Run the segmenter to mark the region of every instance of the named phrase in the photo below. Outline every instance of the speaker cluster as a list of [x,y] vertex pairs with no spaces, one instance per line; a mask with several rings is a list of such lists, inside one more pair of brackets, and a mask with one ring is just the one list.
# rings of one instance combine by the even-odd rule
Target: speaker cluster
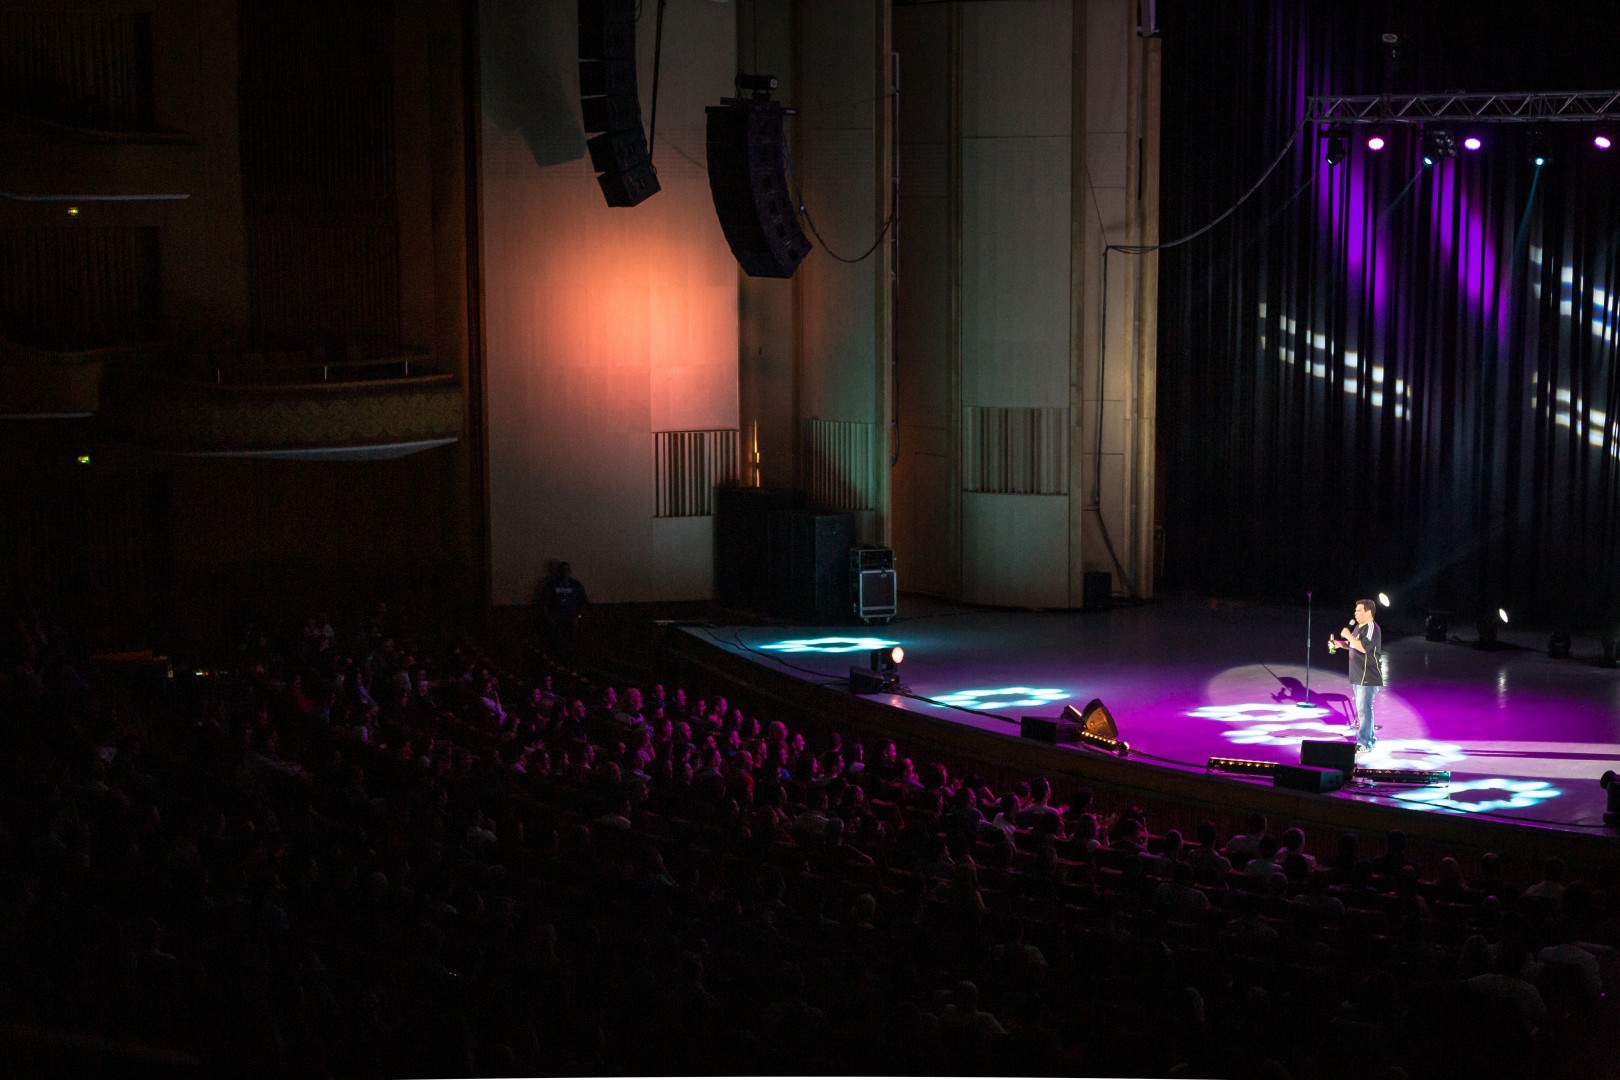
[[786,155],[783,107],[777,102],[756,98],[750,100],[724,99],[720,105],[707,107],[706,141],[709,179],[716,213],[728,243],[743,271],[751,277],[791,278],[811,246],[799,226],[786,178]]
[[635,206],[660,190],[643,127],[637,86],[634,0],[579,0],[579,70],[583,128],[592,137],[587,140],[589,155],[608,206]]

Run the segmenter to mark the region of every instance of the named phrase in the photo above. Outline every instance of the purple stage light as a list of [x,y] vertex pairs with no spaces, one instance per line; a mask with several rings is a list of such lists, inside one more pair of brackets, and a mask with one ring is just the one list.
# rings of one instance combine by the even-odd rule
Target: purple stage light
[[1379,135],[1374,135],[1369,137],[1366,144],[1368,149],[1375,152],[1380,151],[1385,147],[1385,139]]
[[1607,150],[1611,148],[1612,142],[1610,136],[1603,134],[1598,134],[1593,138],[1593,143],[1596,148],[1603,150]]
[[1463,141],[1464,148],[1470,151],[1476,151],[1480,149],[1482,145],[1481,140],[1475,136],[1468,136]]

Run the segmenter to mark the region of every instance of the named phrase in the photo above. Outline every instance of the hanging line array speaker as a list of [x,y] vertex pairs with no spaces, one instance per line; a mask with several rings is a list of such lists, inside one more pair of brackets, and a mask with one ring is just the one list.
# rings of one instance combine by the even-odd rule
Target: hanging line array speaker
[[641,117],[636,74],[634,0],[579,0],[579,62],[581,102],[584,131],[594,133],[586,145],[608,206],[635,206],[661,189],[650,156]]
[[786,179],[784,112],[781,104],[767,100],[729,100],[720,105],[707,107],[707,160],[710,185],[717,216],[728,243],[743,271],[751,277],[791,278],[811,246],[799,226]]

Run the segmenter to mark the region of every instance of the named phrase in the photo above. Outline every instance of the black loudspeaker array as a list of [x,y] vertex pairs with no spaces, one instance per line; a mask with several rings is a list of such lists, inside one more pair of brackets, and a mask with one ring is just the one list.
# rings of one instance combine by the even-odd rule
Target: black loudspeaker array
[[727,241],[744,273],[754,277],[791,278],[811,246],[800,228],[786,180],[784,113],[781,104],[766,100],[734,100],[707,108],[707,162],[714,208]]
[[637,85],[635,43],[635,0],[579,0],[579,55],[580,89],[584,130],[593,134],[587,144],[593,167],[600,174],[598,180],[609,206],[634,206],[661,190],[651,160],[642,122]]

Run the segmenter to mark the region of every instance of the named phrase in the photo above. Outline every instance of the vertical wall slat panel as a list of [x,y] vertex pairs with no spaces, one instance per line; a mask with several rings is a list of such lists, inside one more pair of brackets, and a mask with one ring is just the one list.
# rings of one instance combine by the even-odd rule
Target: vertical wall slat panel
[[963,411],[963,482],[966,492],[1054,495],[1067,495],[1068,460],[1067,407],[1037,408],[968,407]]
[[654,432],[654,461],[655,517],[711,516],[713,512],[715,486],[739,482],[745,477],[739,452],[740,432],[736,429]]

